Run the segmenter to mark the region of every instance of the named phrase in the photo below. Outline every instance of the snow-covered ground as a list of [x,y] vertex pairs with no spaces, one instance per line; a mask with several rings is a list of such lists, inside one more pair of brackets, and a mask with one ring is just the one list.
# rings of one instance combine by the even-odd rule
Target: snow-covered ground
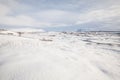
[[11,35],[7,35],[7,31],[6,30],[6,34],[0,34],[0,80],[120,80],[120,36],[119,34],[105,33],[94,33],[96,32],[88,33],[76,33],[56,32],[50,32],[30,33],[25,33],[20,35],[22,36],[12,34]]

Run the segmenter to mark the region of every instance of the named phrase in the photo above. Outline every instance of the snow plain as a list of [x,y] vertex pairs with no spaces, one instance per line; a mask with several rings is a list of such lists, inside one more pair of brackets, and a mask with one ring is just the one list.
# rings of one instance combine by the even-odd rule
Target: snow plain
[[0,80],[120,80],[120,38],[119,34],[107,33],[98,32],[98,33],[94,32],[88,33],[79,33],[55,32],[51,32],[31,33],[25,33],[20,36],[12,34],[7,34],[7,31],[6,34],[0,34]]

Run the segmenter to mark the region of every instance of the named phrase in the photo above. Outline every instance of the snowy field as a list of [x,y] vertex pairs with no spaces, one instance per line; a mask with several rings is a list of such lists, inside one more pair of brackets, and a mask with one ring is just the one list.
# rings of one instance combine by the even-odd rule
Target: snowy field
[[13,31],[0,31],[0,80],[120,80],[120,34],[104,32],[98,32],[80,33],[76,32],[72,33],[60,32],[38,32],[40,33],[35,32],[29,33],[31,32],[22,32],[21,35]]

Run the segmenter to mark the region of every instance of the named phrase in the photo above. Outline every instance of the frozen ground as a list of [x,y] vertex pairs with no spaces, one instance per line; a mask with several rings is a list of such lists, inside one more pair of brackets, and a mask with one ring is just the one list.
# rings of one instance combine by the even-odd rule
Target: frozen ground
[[24,33],[23,32],[21,36],[18,36],[16,32],[11,32],[5,31],[0,33],[0,80],[120,80],[120,36],[119,34],[107,33],[97,33],[93,32],[89,33],[81,33],[51,32],[31,33]]

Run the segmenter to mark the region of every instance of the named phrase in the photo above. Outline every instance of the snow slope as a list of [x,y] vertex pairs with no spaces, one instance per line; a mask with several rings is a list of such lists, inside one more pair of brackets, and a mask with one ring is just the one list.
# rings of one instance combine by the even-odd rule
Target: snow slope
[[2,30],[4,31],[0,31],[0,34],[7,35],[16,35],[17,36],[19,34],[13,31],[12,31],[4,30],[6,31]]
[[[120,44],[119,46],[120,37],[115,35],[111,36],[92,34],[88,34],[84,33],[84,34],[77,33],[73,34],[74,33],[70,33],[44,32],[46,33],[28,34],[22,34],[22,36],[21,37],[17,36],[7,35],[0,35],[0,80],[119,80],[120,78]],[[109,44],[106,43],[109,41]]]

